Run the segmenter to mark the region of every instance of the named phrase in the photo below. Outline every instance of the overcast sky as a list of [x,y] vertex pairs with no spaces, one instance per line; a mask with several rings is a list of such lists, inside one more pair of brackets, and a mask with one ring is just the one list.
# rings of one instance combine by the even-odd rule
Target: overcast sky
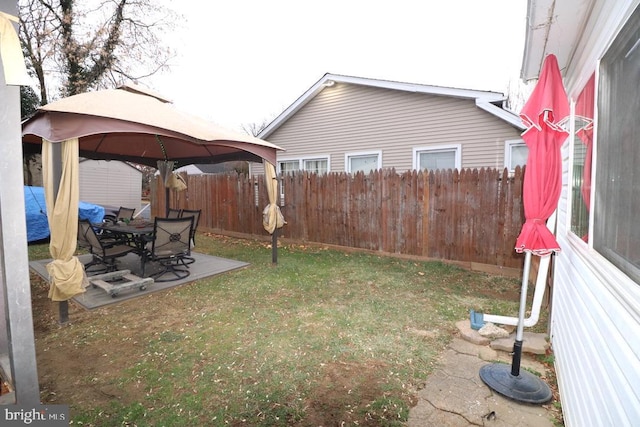
[[168,2],[168,6],[184,16],[185,22],[169,37],[178,54],[169,72],[146,82],[155,90],[173,100],[176,107],[238,131],[244,125],[269,121],[284,110],[326,73],[468,89],[487,90],[506,93],[509,83],[518,82],[523,50],[526,19],[526,0],[396,0],[392,1],[328,0],[240,0],[218,1],[183,0]]

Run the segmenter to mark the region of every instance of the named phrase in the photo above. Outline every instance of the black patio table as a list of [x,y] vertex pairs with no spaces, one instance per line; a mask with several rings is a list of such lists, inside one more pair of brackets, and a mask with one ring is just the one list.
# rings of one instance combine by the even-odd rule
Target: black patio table
[[152,235],[154,230],[154,223],[147,220],[139,219],[135,219],[128,223],[124,222],[109,222],[97,223],[91,224],[95,227],[113,234],[115,238],[120,238],[135,248],[134,252],[141,257],[141,269],[143,268],[146,257],[145,246],[149,241],[148,237]]

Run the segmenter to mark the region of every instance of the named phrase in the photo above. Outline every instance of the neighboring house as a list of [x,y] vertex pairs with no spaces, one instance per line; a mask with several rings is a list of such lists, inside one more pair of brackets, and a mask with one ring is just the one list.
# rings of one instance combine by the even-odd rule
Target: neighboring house
[[142,184],[142,172],[126,162],[116,161],[81,159],[79,166],[80,199],[86,202],[104,206],[108,212],[113,209],[117,210],[121,206],[135,208],[137,214],[141,208]]
[[637,219],[640,208],[640,14],[639,0],[529,0],[522,76],[525,80],[536,78],[546,54],[557,56],[573,111],[571,133],[563,148],[563,189],[559,203],[557,221],[557,236],[562,250],[554,259],[552,308],[550,330],[564,419],[567,426],[631,426],[640,424],[640,226]]
[[[494,168],[513,168],[526,162],[527,149],[520,135],[524,128],[519,117],[503,108],[504,95],[500,93],[423,85],[329,74],[326,74],[263,130],[257,136],[278,145],[287,151],[278,153],[277,172],[304,170],[320,173],[369,171],[382,168],[394,168],[399,172],[413,169]],[[252,164],[251,173],[256,174],[263,173],[262,165]]]
[[246,171],[247,166],[246,162],[223,162],[225,163],[209,164],[192,164],[181,167],[175,170],[176,173],[185,173],[189,175],[214,174],[227,173],[237,171],[239,172],[244,170]]

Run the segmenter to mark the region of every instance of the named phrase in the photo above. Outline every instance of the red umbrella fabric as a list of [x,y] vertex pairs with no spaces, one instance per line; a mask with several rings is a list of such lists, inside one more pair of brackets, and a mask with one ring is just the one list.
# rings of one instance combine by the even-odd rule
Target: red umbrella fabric
[[560,195],[562,166],[560,149],[568,134],[561,125],[569,118],[569,106],[556,56],[548,55],[545,59],[538,81],[529,99],[523,108],[520,115],[527,128],[522,136],[529,150],[523,187],[524,211],[526,220],[516,241],[515,251],[520,253],[527,251],[540,256],[561,250],[554,236],[545,224],[556,208]]
[[[594,127],[593,129],[595,97],[595,72],[589,80],[576,102],[575,107],[575,113],[576,119],[580,118],[582,126],[575,131],[577,135],[586,147],[586,150],[583,167],[583,179],[581,189],[581,194],[587,210],[590,210],[591,181]],[[582,237],[584,241],[588,241],[588,234]]]

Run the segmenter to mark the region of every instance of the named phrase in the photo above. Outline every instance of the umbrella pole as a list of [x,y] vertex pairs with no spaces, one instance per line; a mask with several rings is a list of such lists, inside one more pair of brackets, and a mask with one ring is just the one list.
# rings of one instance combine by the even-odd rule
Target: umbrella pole
[[520,373],[521,358],[523,344],[524,322],[528,289],[528,284],[531,264],[532,256],[532,252],[528,251],[525,254],[525,259],[522,278],[520,302],[518,321],[516,332],[516,338],[514,343],[511,374],[517,377]]
[[525,262],[523,270],[522,284],[518,322],[513,351],[512,366],[500,363],[489,364],[482,367],[479,373],[481,380],[490,388],[500,394],[515,401],[533,404],[544,404],[551,400],[553,396],[549,386],[532,373],[525,371],[520,372],[523,339],[524,317],[526,306],[528,282],[532,255],[528,250],[525,254]]

